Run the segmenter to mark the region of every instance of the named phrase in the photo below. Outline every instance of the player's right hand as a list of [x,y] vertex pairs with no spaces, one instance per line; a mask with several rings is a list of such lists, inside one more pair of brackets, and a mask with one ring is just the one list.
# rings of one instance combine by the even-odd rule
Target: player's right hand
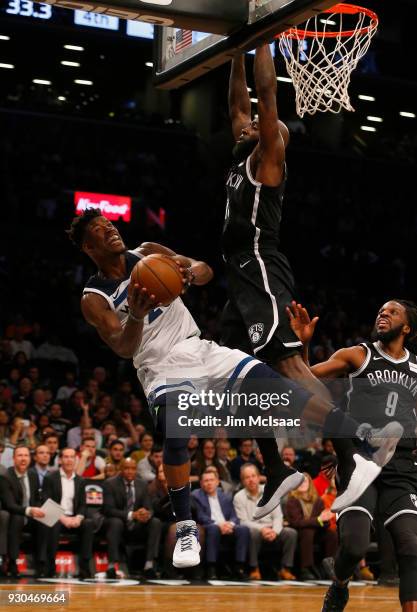
[[320,317],[314,317],[311,321],[308,311],[299,303],[292,301],[291,306],[286,308],[287,314],[290,320],[290,324],[292,329],[299,339],[304,344],[308,344],[313,337],[315,328]]
[[157,304],[155,295],[149,294],[145,287],[141,288],[137,283],[130,282],[128,290],[128,300],[129,310],[135,318],[142,319],[159,304]]

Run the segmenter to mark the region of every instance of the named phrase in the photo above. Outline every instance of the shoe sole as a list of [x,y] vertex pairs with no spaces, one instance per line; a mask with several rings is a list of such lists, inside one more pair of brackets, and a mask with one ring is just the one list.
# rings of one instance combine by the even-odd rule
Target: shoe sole
[[367,464],[365,469],[363,471],[362,478],[355,484],[355,488],[353,490],[349,490],[350,481],[348,486],[345,492],[335,500],[331,508],[332,512],[338,513],[347,508],[356,502],[358,498],[359,498],[378,476],[383,468],[372,461],[367,460],[358,454],[354,454],[353,457],[357,466]]
[[259,520],[272,512],[279,506],[281,499],[291,491],[298,488],[304,480],[304,475],[298,471],[284,479],[284,480],[267,503],[263,506],[257,507],[253,516],[253,520]]
[[[199,565],[201,560],[200,559],[199,554],[198,557],[193,561],[189,561],[187,562],[173,558],[173,566],[176,568],[180,569],[190,567],[194,567]],[[200,553],[201,549],[201,546],[199,546],[198,553]]]

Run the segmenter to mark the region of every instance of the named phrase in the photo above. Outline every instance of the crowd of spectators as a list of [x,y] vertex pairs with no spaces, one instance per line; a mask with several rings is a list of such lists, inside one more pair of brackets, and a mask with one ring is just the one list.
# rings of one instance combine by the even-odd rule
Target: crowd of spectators
[[[175,541],[175,527],[163,471],[160,440],[154,438],[145,400],[131,364],[118,359],[83,321],[78,304],[82,288],[92,270],[89,262],[73,250],[64,235],[73,213],[72,195],[75,190],[131,194],[137,197],[131,225],[119,225],[130,247],[150,238],[208,261],[216,271],[215,281],[207,287],[190,291],[185,298],[206,339],[220,339],[220,314],[227,295],[219,246],[224,205],[223,179],[226,168],[213,153],[215,142],[204,146],[195,136],[178,128],[134,129],[135,137],[126,142],[126,126],[81,123],[72,120],[52,122],[48,117],[18,116],[2,115],[1,174],[5,197],[4,218],[6,228],[0,254],[0,288],[4,297],[0,319],[0,467],[1,474],[0,549],[4,569],[15,574],[21,531],[32,530],[37,571],[40,575],[56,571],[48,562],[59,544],[61,532],[76,530],[80,539],[80,574],[86,576],[92,568],[88,561],[99,536],[108,542],[109,574],[115,573],[125,532],[144,544],[143,567],[149,577],[157,571],[172,574],[170,561]],[[282,248],[293,264],[300,298],[320,320],[311,350],[312,363],[324,360],[337,349],[369,339],[377,307],[390,296],[413,298],[413,235],[417,222],[412,194],[414,185],[407,156],[365,158],[361,152],[315,148],[314,142],[296,138],[289,154],[289,175],[282,230]],[[313,442],[306,449],[298,442],[282,449],[283,459],[311,476],[277,513],[258,525],[249,519],[264,482],[262,458],[252,440],[198,440],[193,436],[189,443],[194,514],[201,527],[206,576],[215,577],[225,571],[218,563],[222,546],[229,548],[233,575],[259,577],[273,567],[274,577],[307,579],[326,573],[321,561],[335,554],[336,533],[330,509],[334,486],[319,467],[333,452],[329,441]],[[75,481],[72,500],[66,499],[66,517],[45,536],[34,519],[45,494],[62,504],[65,479]],[[167,210],[167,229],[146,224],[142,211],[147,208]],[[90,511],[85,481],[104,488],[103,502],[98,512]],[[19,473],[25,478],[25,494],[17,479]],[[395,165],[395,180],[381,181],[381,176],[392,176]]]

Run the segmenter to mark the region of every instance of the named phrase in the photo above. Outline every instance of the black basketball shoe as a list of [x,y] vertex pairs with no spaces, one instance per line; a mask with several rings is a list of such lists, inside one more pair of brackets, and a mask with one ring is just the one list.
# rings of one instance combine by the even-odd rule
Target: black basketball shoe
[[349,590],[347,584],[344,586],[339,585],[337,582],[333,582],[326,593],[322,609],[322,612],[343,612],[349,600]]

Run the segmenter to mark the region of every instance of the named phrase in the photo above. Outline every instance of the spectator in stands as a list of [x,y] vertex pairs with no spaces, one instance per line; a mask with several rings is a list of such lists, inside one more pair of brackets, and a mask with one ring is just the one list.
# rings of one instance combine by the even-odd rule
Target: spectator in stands
[[72,394],[68,401],[67,409],[66,410],[64,416],[69,419],[74,426],[79,425],[80,421],[84,414],[83,407],[86,403],[85,399],[85,395],[83,391],[76,389]]
[[31,367],[30,365],[28,372],[28,376],[32,382],[33,388],[35,390],[42,387],[40,375],[40,371],[38,367],[34,365],[32,365]]
[[47,444],[41,444],[36,447],[33,459],[34,459],[34,465],[28,470],[36,475],[38,482],[38,489],[41,491],[43,487],[43,482],[45,477],[50,471],[49,465],[50,457],[50,453]]
[[146,543],[146,559],[144,567],[144,573],[147,578],[156,578],[154,563],[158,556],[160,538],[161,534],[161,521],[153,516],[152,505],[145,482],[137,476],[137,464],[132,458],[123,459],[120,474],[106,481],[103,512],[106,518],[106,537],[108,544],[109,567],[107,573],[107,578],[115,578],[115,570],[114,566],[120,559],[120,546],[123,541],[130,543],[135,541]]
[[153,446],[154,442],[153,435],[149,432],[145,431],[139,438],[139,443],[140,449],[132,452],[130,456],[137,462],[144,458],[148,456]]
[[199,440],[197,436],[193,434],[191,434],[189,438],[187,446],[190,458],[190,461],[193,462],[196,458],[196,454],[199,447]]
[[283,515],[280,505],[271,513],[258,521],[254,521],[253,517],[257,504],[263,493],[263,487],[260,483],[260,476],[258,468],[252,464],[244,464],[241,469],[241,481],[244,488],[236,494],[233,500],[233,504],[241,525],[246,525],[250,530],[250,557],[249,562],[251,570],[249,578],[253,580],[261,580],[258,558],[263,548],[273,550],[275,560],[274,564],[278,567],[277,576],[282,580],[296,580],[292,570],[297,543],[297,531],[293,528],[283,526]]
[[0,444],[5,442],[5,441],[8,436],[9,420],[9,416],[6,410],[0,409]]
[[17,401],[19,398],[27,403],[31,401],[32,387],[32,381],[27,377],[23,377],[20,381],[18,387],[18,393],[13,397],[13,401]]
[[131,396],[128,409],[127,411],[131,414],[132,420],[135,426],[138,425],[142,425],[146,430],[150,428],[152,423],[149,411],[145,407],[143,401],[139,398],[135,396]]
[[46,554],[45,535],[44,527],[34,518],[41,518],[45,516],[39,507],[41,503],[38,480],[35,474],[29,470],[30,460],[30,452],[28,448],[23,446],[19,446],[14,449],[13,458],[14,465],[7,470],[6,476],[0,477],[0,499],[2,507],[9,513],[8,550],[9,563],[8,570],[12,577],[18,577],[17,560],[24,531],[29,531],[32,535],[34,546],[34,554],[36,571],[38,576],[43,576],[45,571]]
[[81,405],[82,412],[80,422],[80,424],[70,429],[67,434],[67,445],[71,448],[75,449],[79,447],[83,439],[84,438],[92,436],[95,438],[97,444],[97,448],[101,448],[102,444],[102,436],[99,430],[92,427],[92,421],[89,415],[89,405],[84,402]]
[[105,460],[96,454],[96,442],[94,437],[85,437],[80,447],[80,451],[77,458],[76,469],[76,475],[92,480],[103,480],[105,477],[104,471],[105,467]]
[[19,417],[15,417],[11,422],[9,436],[5,441],[6,445],[13,447],[20,445],[25,445],[31,450],[35,449],[37,444],[35,437],[35,433],[37,429],[36,425]]
[[84,401],[91,407],[96,407],[99,401],[100,391],[98,381],[91,377],[87,382],[87,384],[84,390],[86,400]]
[[216,440],[216,457],[219,462],[230,472],[229,465],[230,467],[230,452],[231,446],[230,441],[226,438],[220,438]]
[[31,415],[30,411],[27,404],[24,400],[19,398],[13,402],[11,416],[12,418],[17,417],[19,417],[26,420],[29,420]]
[[217,578],[217,564],[222,540],[229,540],[234,546],[234,553],[235,563],[234,574],[237,579],[246,579],[245,567],[250,537],[248,526],[241,525],[233,506],[231,499],[218,489],[219,485],[219,480],[214,473],[203,472],[200,481],[201,488],[192,492],[192,496],[195,502],[197,523],[205,528],[206,548],[207,578],[212,580]]
[[128,380],[122,380],[120,383],[116,392],[113,396],[113,401],[114,407],[118,410],[123,413],[129,412],[131,404],[133,391],[131,382]]
[[109,479],[118,474],[118,471],[113,463],[106,463],[105,466],[105,479]]
[[297,490],[290,493],[286,506],[285,514],[290,526],[298,530],[300,549],[300,580],[314,580],[321,575],[315,570],[314,555],[314,543],[318,542],[324,550],[325,559],[334,557],[337,547],[337,532],[328,529],[332,516],[331,511],[325,509],[323,500],[319,497],[309,474],[305,473],[304,481]]
[[138,476],[148,483],[152,482],[157,476],[159,466],[162,464],[163,458],[163,450],[161,445],[154,444],[150,453],[148,457],[146,457],[139,462],[137,468]]
[[216,449],[214,441],[211,439],[206,439],[201,441],[195,459],[191,465],[191,474],[190,481],[198,483],[201,475],[208,466],[214,466],[219,474],[220,480],[230,482],[231,480],[230,474],[226,467],[223,466],[218,460],[216,456]]
[[219,479],[219,489],[228,496],[232,499],[235,488],[235,486],[233,483],[220,479],[218,470],[214,465],[210,465],[203,471],[206,473],[214,473],[217,479]]
[[62,439],[66,439],[67,432],[71,426],[71,422],[63,417],[63,412],[61,404],[57,402],[51,404],[49,411],[49,419],[50,423],[54,429],[59,435]]
[[64,376],[65,380],[64,384],[61,386],[59,388],[56,395],[56,401],[63,401],[68,400],[75,391],[77,391],[77,387],[75,381],[75,375],[73,371],[69,370],[66,371]]
[[112,463],[115,467],[117,472],[120,472],[122,463],[124,456],[125,448],[123,442],[118,439],[111,441],[109,449],[109,455],[106,457],[105,462],[107,464]]
[[105,368],[101,366],[96,366],[93,371],[93,379],[97,381],[99,388],[101,392],[106,392],[109,388],[109,384],[107,372]]
[[294,469],[298,469],[294,466],[297,466],[297,460],[296,453],[295,449],[291,446],[284,446],[281,451],[281,456],[284,463],[289,467],[294,467]]
[[251,463],[255,465],[260,469],[259,465],[255,458],[254,453],[253,440],[249,438],[244,438],[240,440],[239,449],[239,454],[236,458],[231,461],[230,466],[230,473],[232,478],[235,483],[240,483],[240,470],[242,466],[247,463]]
[[50,455],[49,466],[50,471],[59,467],[59,438],[56,433],[52,433],[45,436],[43,441],[48,448]]
[[55,573],[55,559],[58,548],[60,533],[77,533],[80,538],[79,576],[81,580],[91,577],[89,565],[92,557],[92,552],[94,529],[92,519],[86,518],[87,512],[84,480],[75,473],[76,453],[74,449],[65,448],[60,451],[60,469],[49,474],[44,478],[43,489],[43,496],[45,500],[50,498],[61,506],[65,510],[55,525],[49,529],[48,540],[48,557],[49,563],[48,576],[53,577]]

